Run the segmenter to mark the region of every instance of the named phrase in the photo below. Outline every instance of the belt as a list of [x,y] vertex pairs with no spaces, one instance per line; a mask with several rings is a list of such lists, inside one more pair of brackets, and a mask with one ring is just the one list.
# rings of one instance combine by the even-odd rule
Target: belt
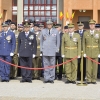
[[40,48],[40,46],[37,46],[37,48]]
[[88,46],[86,47],[91,48],[92,47],[93,48],[97,48],[99,46]]
[[77,49],[77,47],[64,47],[67,49]]

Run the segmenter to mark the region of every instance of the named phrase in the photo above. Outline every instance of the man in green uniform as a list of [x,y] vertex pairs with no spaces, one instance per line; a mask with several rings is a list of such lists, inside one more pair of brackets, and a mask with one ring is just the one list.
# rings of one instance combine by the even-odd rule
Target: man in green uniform
[[[95,23],[97,22],[91,19],[89,22],[89,24],[90,30],[85,31],[83,37],[83,47],[84,57],[88,56],[89,57],[98,62],[98,56],[100,59],[100,32],[96,31],[95,28]],[[93,83],[91,84],[96,84],[97,74],[98,65],[90,60],[88,59],[87,58],[86,65],[86,70],[87,82],[88,84]]]
[[[41,66],[41,61],[40,48],[40,37],[39,24],[34,24],[34,32],[36,36],[37,44],[37,54],[35,58],[33,58],[33,63],[34,65],[33,64],[34,68],[40,68]],[[33,78],[39,80],[40,80],[40,70],[34,70],[33,73]]]
[[[11,22],[10,28],[10,32],[11,30],[14,34],[15,32],[16,42],[16,47],[12,61],[12,63],[18,66],[18,58],[17,53],[18,41],[18,37],[19,33],[16,29],[16,26],[14,22]],[[17,67],[12,66],[11,69],[10,78],[13,79],[17,77]]]
[[[78,56],[79,59],[81,55],[81,39],[79,34],[78,33],[74,33],[74,28],[75,30],[74,25],[75,24],[71,23],[69,24],[68,25],[68,29],[69,33],[68,34],[64,34],[62,38],[62,51],[61,49],[62,53],[62,57],[65,58],[65,61],[71,60],[73,58],[77,56]],[[65,81],[66,84],[71,83],[76,84],[77,74],[77,59],[73,60],[73,61],[66,64],[65,65],[65,72],[67,79],[66,83]]]

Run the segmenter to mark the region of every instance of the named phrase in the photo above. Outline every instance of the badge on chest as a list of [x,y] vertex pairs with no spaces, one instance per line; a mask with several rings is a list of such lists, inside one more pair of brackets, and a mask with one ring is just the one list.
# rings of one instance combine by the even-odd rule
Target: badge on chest
[[8,44],[11,40],[11,35],[8,35],[6,38],[6,39],[8,42]]
[[30,45],[33,43],[29,42],[29,46]]
[[34,38],[33,34],[32,36],[31,34],[29,37],[30,40],[33,40]]

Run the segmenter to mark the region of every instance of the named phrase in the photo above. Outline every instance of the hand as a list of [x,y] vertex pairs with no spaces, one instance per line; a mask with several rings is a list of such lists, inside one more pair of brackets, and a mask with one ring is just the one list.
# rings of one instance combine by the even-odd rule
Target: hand
[[57,51],[56,49],[56,53],[59,53],[59,48]]
[[42,53],[39,55],[42,56]]
[[10,53],[10,56],[13,56],[14,54],[15,53]]
[[98,58],[100,58],[100,54],[99,53]]
[[66,57],[64,56],[66,55],[62,55],[62,58]]
[[80,56],[77,57],[80,58]]
[[36,55],[33,54],[33,58],[35,58]]
[[85,53],[83,56],[86,57],[87,57]]
[[19,58],[19,53],[17,54],[18,56]]

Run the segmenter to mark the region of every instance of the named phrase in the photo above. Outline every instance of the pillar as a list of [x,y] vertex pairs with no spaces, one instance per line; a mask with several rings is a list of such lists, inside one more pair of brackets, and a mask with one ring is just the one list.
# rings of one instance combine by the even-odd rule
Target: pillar
[[98,0],[93,0],[93,18],[98,24],[98,7],[97,9]]
[[17,24],[19,24],[23,22],[23,0],[18,0],[17,3]]

